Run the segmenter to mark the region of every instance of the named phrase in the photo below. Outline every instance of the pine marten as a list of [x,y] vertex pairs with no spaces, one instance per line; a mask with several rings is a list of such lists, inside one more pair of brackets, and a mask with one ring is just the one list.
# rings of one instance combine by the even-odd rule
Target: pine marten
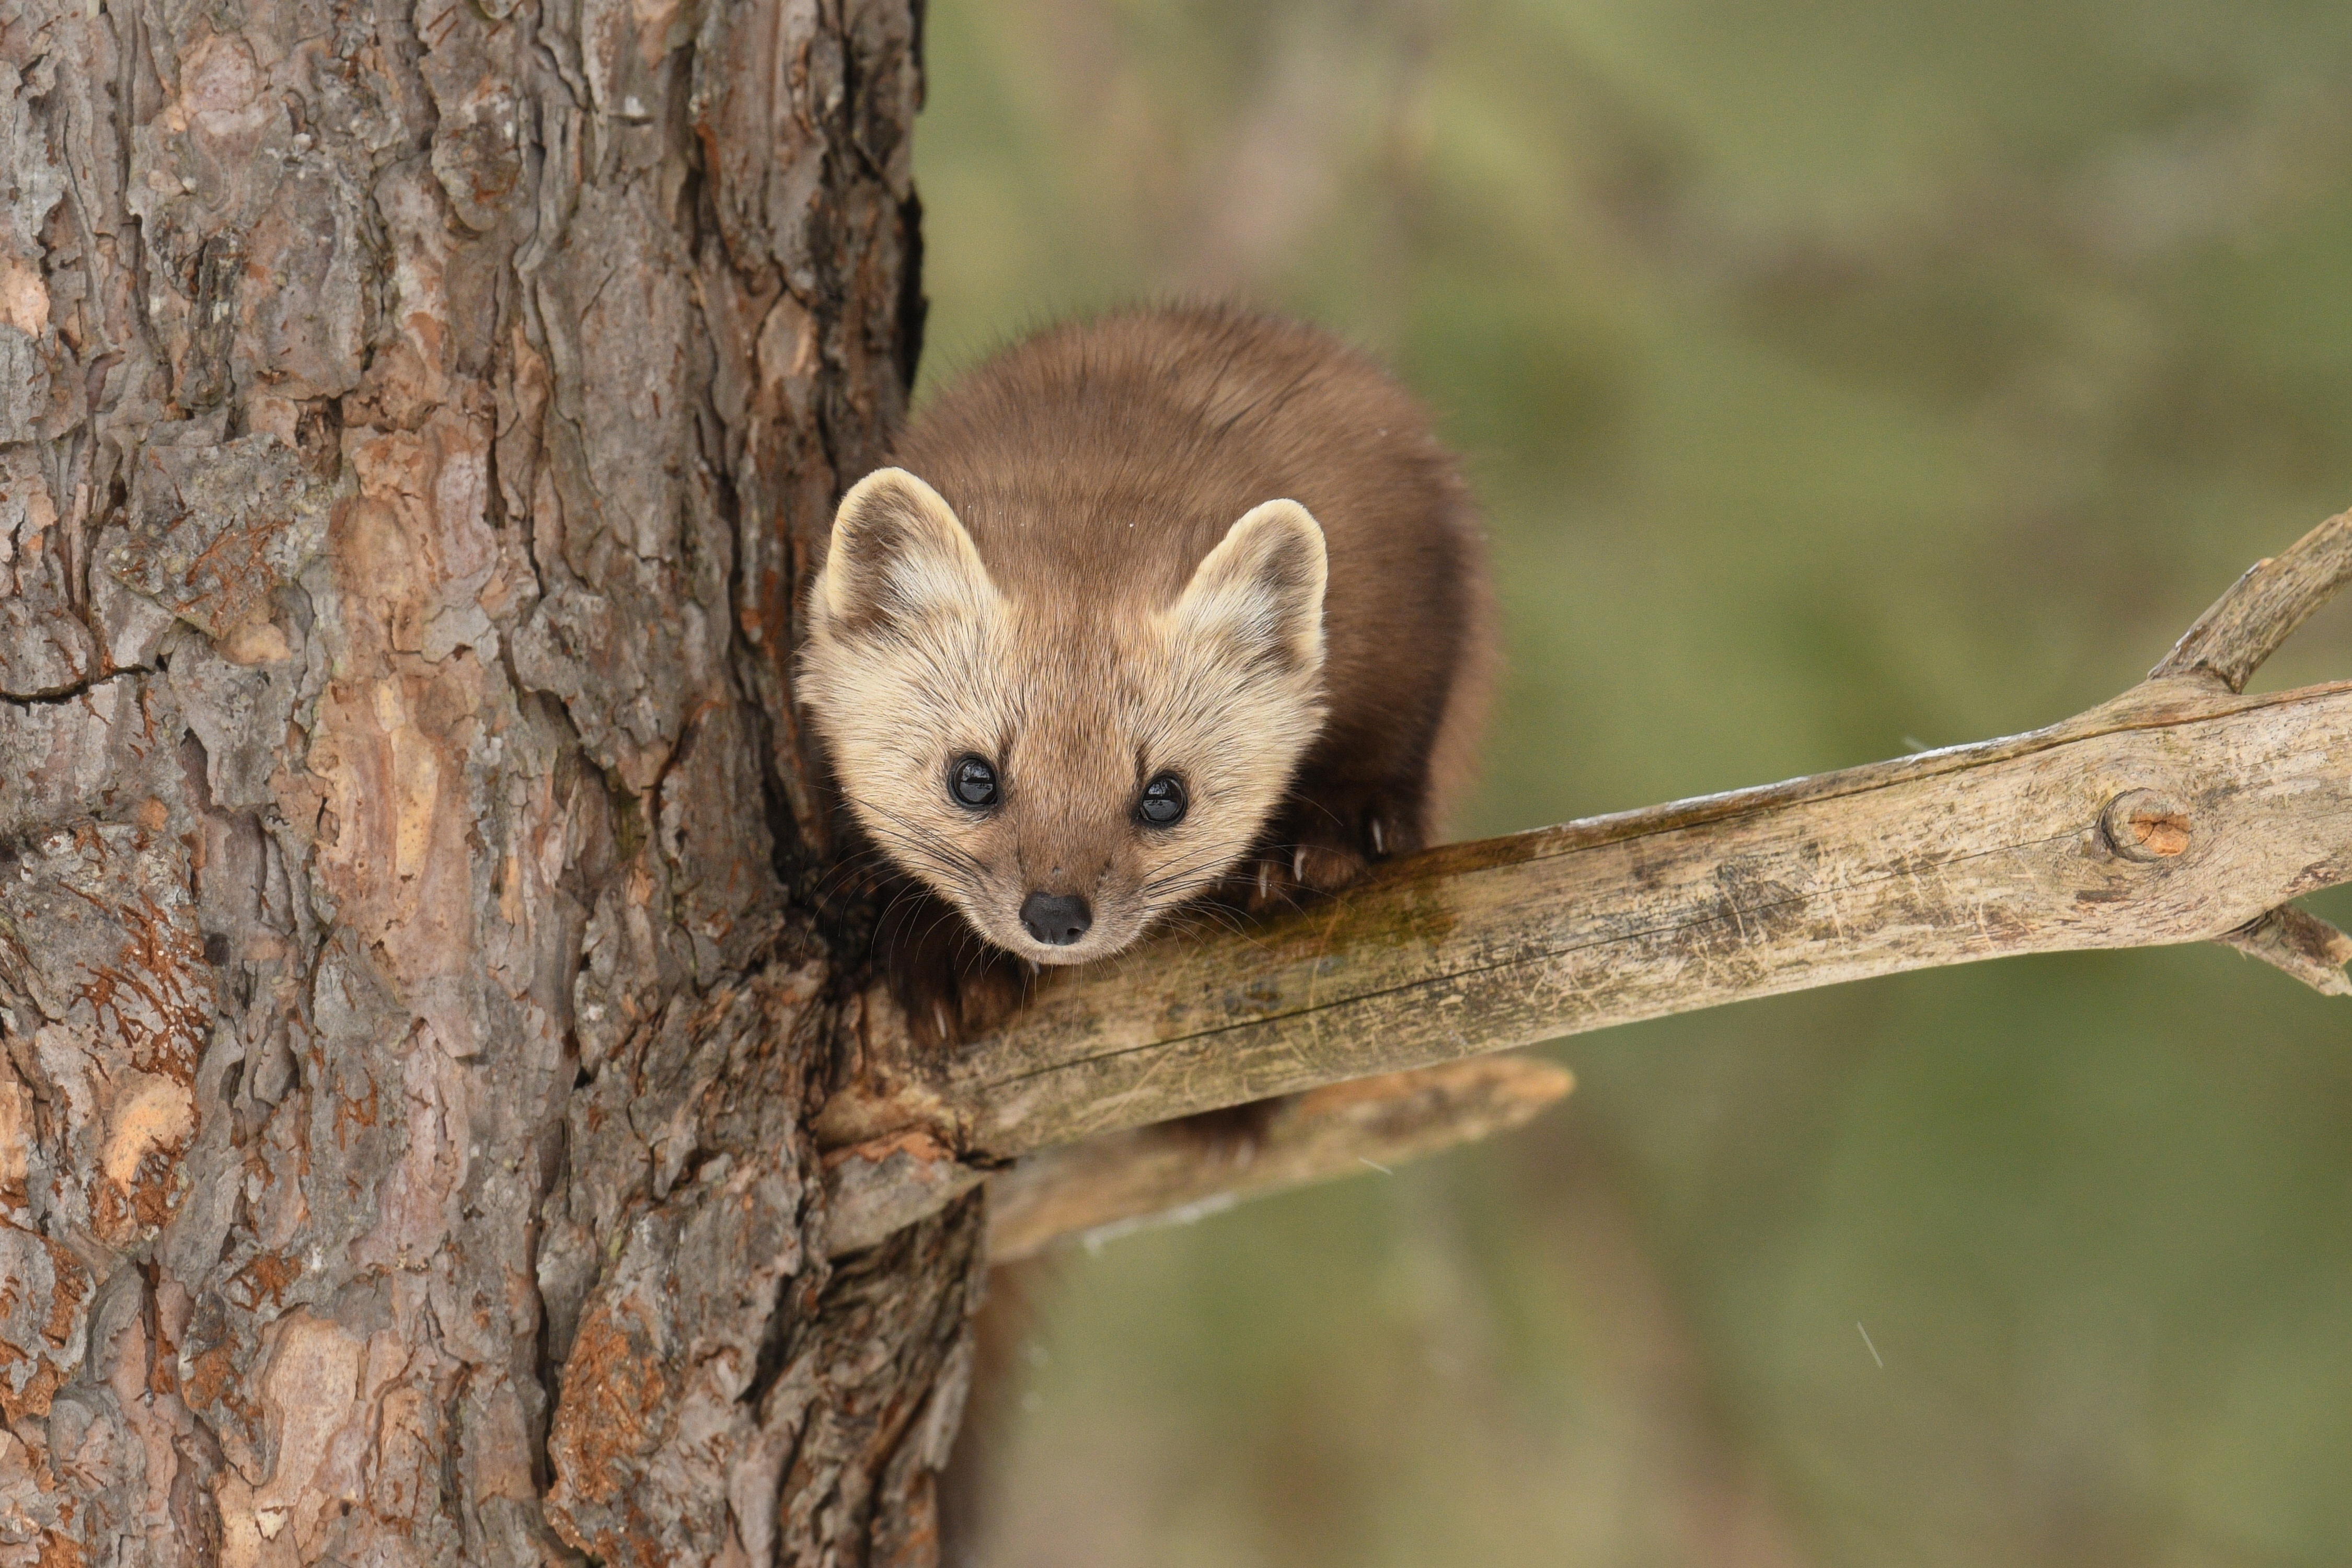
[[896,465],[864,477],[844,498],[808,605],[799,688],[855,822],[898,868],[961,917],[902,902],[884,930],[890,976],[919,1032],[946,1039],[990,1022],[975,991],[1020,965],[977,960],[989,950],[1035,964],[1081,963],[1119,952],[1180,911],[1209,903],[1255,910],[1343,887],[1378,861],[1423,847],[1470,762],[1491,663],[1491,624],[1478,524],[1456,465],[1413,400],[1373,362],[1322,332],[1275,317],[1220,307],[1136,310],[1053,328],[998,353],[941,392],[895,444]]

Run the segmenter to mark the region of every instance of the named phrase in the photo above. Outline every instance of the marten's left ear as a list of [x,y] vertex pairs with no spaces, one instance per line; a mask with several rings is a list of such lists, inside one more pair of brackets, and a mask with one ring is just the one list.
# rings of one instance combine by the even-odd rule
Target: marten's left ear
[[995,589],[973,543],[948,503],[929,485],[906,470],[888,467],[863,478],[845,497],[837,511],[827,557],[812,591],[812,609],[820,623],[838,634],[851,635],[894,628],[945,612],[982,608],[995,598]]
[[1289,671],[1311,675],[1320,672],[1324,648],[1322,614],[1328,571],[1324,534],[1311,514],[1295,500],[1276,500],[1255,507],[1235,522],[1224,539],[1201,562],[1173,613],[1179,626],[1236,642],[1250,663],[1265,662]]

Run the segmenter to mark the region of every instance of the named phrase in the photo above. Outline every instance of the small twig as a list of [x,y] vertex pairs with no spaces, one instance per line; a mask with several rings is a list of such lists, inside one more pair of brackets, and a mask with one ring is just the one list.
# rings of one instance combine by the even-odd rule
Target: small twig
[[2281,555],[2256,563],[2196,622],[2148,676],[2154,679],[2208,672],[2234,692],[2242,691],[2253,673],[2307,618],[2352,578],[2352,510],[2324,521]]
[[2352,938],[2328,922],[2293,905],[2282,905],[2218,939],[2239,951],[2273,965],[2321,992],[2332,995],[2352,995],[2352,979],[2347,978],[2344,966],[2352,961]]
[[1032,1155],[989,1181],[992,1263],[1024,1258],[1069,1237],[1087,1238],[1185,1214],[1206,1202],[1246,1198],[1391,1166],[1519,1125],[1570,1091],[1573,1079],[1564,1068],[1528,1057],[1502,1056],[1449,1063],[1423,1070],[1328,1086],[1281,1102],[1238,1126],[1171,1122],[1116,1133]]

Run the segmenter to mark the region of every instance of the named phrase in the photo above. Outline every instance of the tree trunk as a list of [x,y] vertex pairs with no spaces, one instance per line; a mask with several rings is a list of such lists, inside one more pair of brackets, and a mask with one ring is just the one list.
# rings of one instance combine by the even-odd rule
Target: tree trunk
[[976,1198],[832,1262],[809,1110],[853,1060],[856,937],[814,912],[825,838],[788,697],[791,604],[843,485],[872,466],[907,395],[921,321],[908,137],[919,90],[916,15],[891,2],[421,0],[0,1],[0,1563],[929,1562],[932,1486],[962,1396],[965,1307],[982,1268]]

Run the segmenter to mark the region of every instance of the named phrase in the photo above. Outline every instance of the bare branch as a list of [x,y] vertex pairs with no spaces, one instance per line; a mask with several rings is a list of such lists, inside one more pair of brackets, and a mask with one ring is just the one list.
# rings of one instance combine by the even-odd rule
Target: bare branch
[[2352,938],[2328,922],[2291,905],[2275,908],[2220,939],[2241,952],[2272,964],[2326,994],[2352,996],[2352,979],[2347,979],[2344,966],[2352,960]]
[[[2328,990],[2352,942],[2284,904],[2352,878],[2352,682],[2252,698],[2232,690],[2352,569],[2352,513],[2241,580],[2147,683],[2074,719],[2043,731],[1422,854],[1326,902],[1254,930],[1157,943],[1119,964],[1051,973],[1005,1028],[943,1058],[917,1048],[886,995],[868,993],[856,1023],[861,1090],[827,1102],[814,1130],[837,1162],[835,1247],[920,1215],[1005,1160],[1174,1118],[1754,996],[2002,955],[2223,939]],[[1005,1191],[1046,1181],[1057,1162],[1040,1162]],[[1171,1185],[1214,1189],[1208,1172]]]
[[[2352,687],[2331,686],[2264,700],[2191,692],[2168,708],[1795,782],[1423,855],[1332,902],[1254,933],[1159,947],[1140,964],[1051,976],[1011,1026],[946,1063],[939,1095],[956,1118],[958,1147],[1003,1156],[1189,1112],[1724,1002],[1906,970],[2026,952],[2158,944],[2218,937],[2290,898],[2352,877]],[[2136,788],[2163,794],[2178,806],[2150,860],[2118,855],[2104,826],[2109,803]]]
[[1518,1126],[1570,1092],[1574,1079],[1564,1068],[1534,1058],[1507,1055],[1446,1063],[1426,1069],[1327,1086],[1237,1116],[1164,1123],[1104,1136],[1033,1155],[988,1181],[991,1263],[1018,1260],[1074,1235],[1091,1242],[1146,1226],[1185,1218],[1249,1197],[1390,1167]]
[[1444,1063],[1422,1070],[1353,1080],[1242,1108],[1235,1115],[1191,1118],[1114,1132],[1029,1155],[990,1177],[927,1131],[908,1130],[837,1149],[827,1156],[827,1252],[837,1257],[869,1247],[987,1180],[991,1263],[1018,1260],[1074,1234],[1092,1238],[1221,1209],[1241,1199],[1397,1164],[1516,1127],[1568,1093],[1574,1080],[1566,1069],[1526,1057],[1498,1056]]
[[2232,692],[2242,691],[2253,673],[2306,619],[2352,577],[2352,510],[2325,521],[2280,556],[2257,563],[2197,621],[2150,674],[2151,680],[2202,672],[2218,679]]

